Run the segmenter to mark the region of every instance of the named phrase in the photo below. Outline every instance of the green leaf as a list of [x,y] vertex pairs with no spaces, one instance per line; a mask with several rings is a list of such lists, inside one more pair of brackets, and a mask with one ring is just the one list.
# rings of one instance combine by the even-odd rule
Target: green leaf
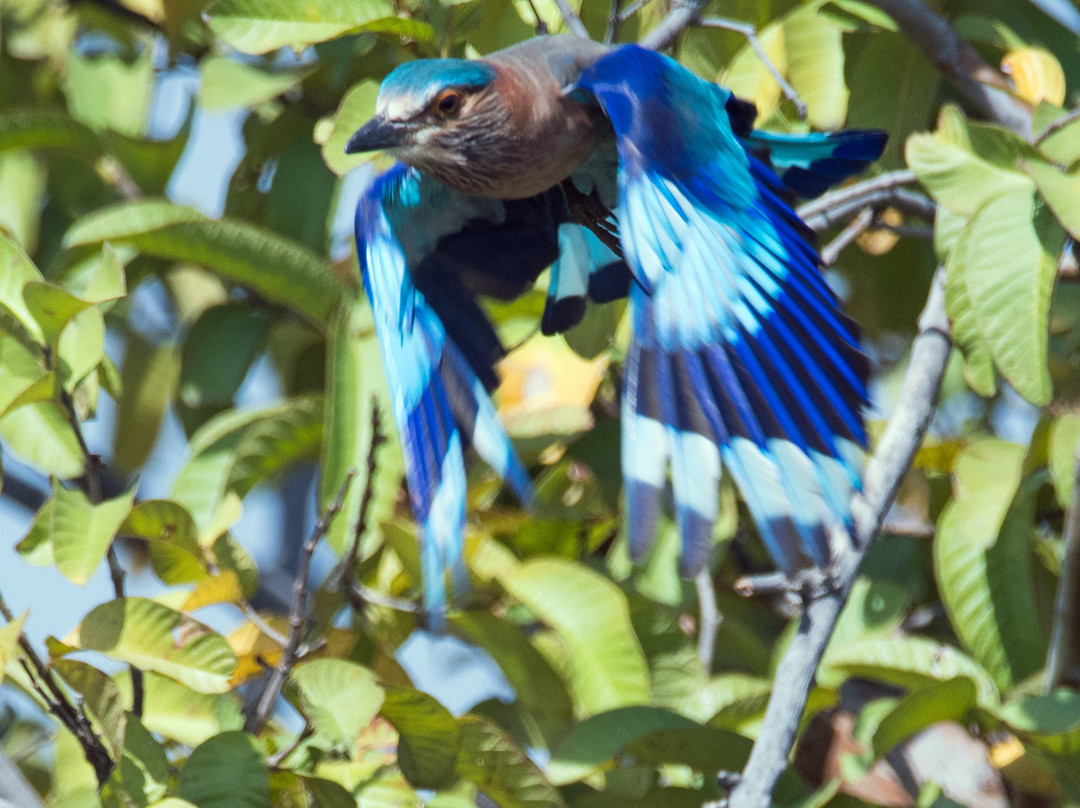
[[[1046,644],[1039,629],[1029,547],[1036,501],[1030,494],[1013,501],[1019,466],[1023,461],[1023,447],[990,438],[966,449],[956,465],[957,498],[945,507],[939,520],[934,546],[935,571],[941,596],[953,628],[971,654],[992,674],[1002,691],[1036,671],[1045,659]],[[983,507],[991,514],[983,519]],[[998,487],[997,478],[1006,482]]]
[[637,706],[620,708],[590,717],[575,726],[559,746],[554,749],[548,767],[549,780],[556,785],[564,785],[583,780],[609,763],[628,744],[659,730],[695,727],[699,726],[689,718],[661,708],[648,706]]
[[385,0],[219,0],[209,7],[207,13],[210,30],[237,50],[245,53],[262,54],[287,46],[296,47],[325,41],[349,33],[364,30],[366,24],[395,14],[393,6]]
[[1080,167],[1066,173],[1054,166],[1038,160],[1024,160],[1021,165],[1035,181],[1040,193],[1059,221],[1074,238],[1080,238]]
[[78,585],[84,585],[97,570],[120,526],[130,511],[134,500],[134,490],[114,499],[95,505],[78,489],[69,490],[57,484],[53,488],[54,506],[48,526],[48,540],[52,546],[57,569],[67,578]]
[[119,399],[114,440],[114,461],[121,470],[132,471],[142,466],[148,458],[157,439],[161,423],[176,386],[179,370],[177,353],[172,345],[155,346],[132,333],[128,337],[121,374],[123,394]]
[[230,688],[229,679],[236,665],[236,658],[225,639],[204,625],[165,606],[146,599],[130,597],[114,600],[97,606],[80,623],[77,646],[83,649],[98,651],[114,659],[170,677],[200,693],[224,693]]
[[107,51],[91,54],[76,49],[67,56],[63,84],[72,116],[98,131],[108,129],[134,137],[145,134],[154,85],[153,49],[147,47],[134,59],[126,60],[117,54]]
[[105,323],[101,310],[95,306],[90,306],[73,317],[64,327],[57,344],[56,356],[59,361],[61,378],[64,388],[70,392],[92,372],[98,367],[105,357]]
[[1022,696],[1006,703],[997,712],[998,717],[1018,734],[1059,755],[1075,755],[1080,749],[1080,694],[1068,689],[1059,689],[1047,695]]
[[13,452],[45,474],[67,479],[79,476],[84,470],[84,457],[66,415],[58,404],[50,401],[43,401],[22,406],[0,418],[0,434],[7,442]]
[[1080,159],[1080,119],[1075,119],[1038,140],[1038,148],[1048,159],[1057,164],[1068,167]]
[[28,281],[23,288],[23,295],[27,308],[38,322],[46,338],[50,343],[54,343],[69,322],[92,304],[76,297],[61,287],[42,281]]
[[28,151],[0,151],[0,187],[15,190],[0,196],[0,231],[7,234],[23,249],[33,252],[36,248],[41,225],[40,214],[44,205],[47,188],[47,172],[46,165],[39,155]]
[[979,706],[992,707],[998,704],[998,690],[988,672],[972,659],[951,646],[942,645],[928,638],[916,636],[893,636],[872,638],[834,647],[830,647],[822,663],[825,667],[841,671],[849,676],[885,682],[912,689],[959,677],[966,677],[975,683]]
[[648,671],[643,652],[631,625],[625,595],[611,581],[576,563],[555,559],[534,559],[500,578],[500,582],[510,594],[555,631],[566,647],[569,659],[571,688],[581,713],[588,715],[626,705],[647,703],[650,697]]
[[113,780],[126,796],[134,800],[137,805],[146,805],[164,797],[169,782],[170,768],[164,747],[158,742],[135,716],[127,716],[122,756],[113,774]]
[[100,155],[103,150],[101,139],[87,126],[62,113],[44,110],[19,110],[0,113],[0,152],[11,149],[62,150],[92,157]]
[[269,774],[262,750],[254,738],[242,732],[226,732],[209,739],[193,751],[179,773],[178,796],[200,808],[270,808],[269,789]]
[[[356,472],[339,516],[328,526],[327,541],[340,554],[345,553],[354,538],[364,493],[370,486],[372,493],[367,520],[361,539],[360,558],[365,558],[382,539],[382,524],[392,518],[403,472],[403,462],[393,418],[393,407],[374,330],[370,307],[366,300],[358,300],[340,310],[331,325],[327,359],[327,395],[321,459],[320,507],[325,508],[335,497],[350,467]],[[376,455],[376,472],[374,481],[369,481],[367,460],[373,433],[373,406],[379,407],[381,433],[387,439]]]
[[320,659],[298,666],[291,677],[299,689],[304,711],[316,729],[316,737],[334,747],[349,746],[356,742],[361,732],[370,725],[383,703],[384,691],[374,682],[374,673],[354,663],[336,659]]
[[310,73],[311,69],[276,71],[265,70],[253,65],[218,56],[210,56],[200,60],[199,71],[201,80],[200,101],[205,110],[214,111],[242,107],[255,107],[273,99],[299,84]]
[[0,417],[24,404],[33,402],[37,396],[32,393],[43,384],[48,384],[49,394],[44,397],[50,399],[56,378],[47,372],[37,357],[15,339],[0,335],[0,374],[5,382],[0,387]]
[[1059,504],[1063,509],[1070,507],[1077,473],[1077,454],[1080,447],[1080,413],[1064,413],[1055,419],[1050,431],[1049,442],[1049,469]]
[[976,323],[1000,372],[1023,397],[1036,404],[1047,404],[1052,394],[1050,375],[1047,368],[1048,322],[1051,292],[1056,274],[1057,255],[1061,247],[1061,237],[1045,231],[1045,220],[1036,222],[1033,196],[1028,188],[1021,188],[993,198],[977,211],[971,221],[964,278]]
[[331,781],[297,774],[293,772],[279,770],[271,773],[270,780],[271,801],[273,805],[286,805],[298,808],[357,808],[358,800],[340,785]]
[[154,571],[163,582],[169,585],[183,584],[202,580],[209,576],[198,540],[198,533],[194,520],[183,506],[170,500],[146,500],[136,505],[119,529],[121,535],[141,538],[148,541]]
[[[233,693],[219,694],[198,693],[186,686],[166,677],[148,671],[143,674],[144,684],[143,721],[147,729],[167,739],[193,747],[220,733],[241,729],[244,721],[238,698]],[[130,701],[130,679],[121,681],[122,688]]]
[[264,309],[253,307],[245,301],[234,301],[205,310],[191,327],[184,342],[179,387],[179,395],[183,404],[191,408],[227,406],[231,404],[249,369],[263,347],[271,321],[270,313]]
[[978,328],[978,323],[968,290],[965,276],[968,260],[968,246],[970,242],[970,229],[964,226],[949,255],[946,264],[946,310],[952,324],[952,336],[954,344],[961,352],[964,358],[964,376],[969,386],[979,395],[989,398],[996,394],[997,386],[993,358],[987,344]]
[[772,691],[772,683],[767,679],[735,673],[714,677],[706,686],[716,710],[708,722],[710,726],[740,731],[744,731],[748,724],[756,724],[763,715]]
[[402,773],[414,788],[438,789],[451,785],[456,778],[455,767],[461,745],[461,733],[456,720],[450,712],[432,697],[419,691],[403,688],[386,688],[385,699],[380,709],[381,715],[389,721],[399,733],[397,761]]
[[351,88],[341,101],[333,119],[331,129],[321,145],[323,159],[328,167],[339,176],[343,176],[361,164],[370,160],[373,154],[345,154],[345,146],[352,135],[373,116],[379,82],[368,79]]
[[719,771],[739,771],[744,767],[752,745],[750,739],[727,730],[701,726],[693,726],[658,730],[627,744],[625,750],[636,762],[655,765],[671,764],[687,766],[695,771],[713,774]]
[[0,232],[0,316],[0,330],[11,330],[11,325],[5,326],[5,321],[10,318],[12,325],[23,330],[30,340],[40,343],[44,343],[44,334],[37,320],[26,306],[23,291],[26,284],[30,282],[39,282],[43,280],[42,275],[24,251]]
[[124,746],[127,718],[119,689],[110,677],[96,668],[84,662],[66,658],[52,661],[52,667],[81,698],[81,704],[94,723],[96,731],[116,760],[121,754]]
[[929,192],[944,206],[959,214],[970,215],[994,198],[1006,193],[1030,191],[1033,185],[1030,179],[1011,165],[1006,157],[1011,156],[1013,163],[1020,153],[1018,144],[1011,155],[1003,156],[995,154],[992,160],[989,155],[976,154],[968,126],[961,113],[951,106],[942,110],[938,131],[932,134],[924,133],[912,135],[906,143],[906,162]]
[[238,220],[209,220],[193,209],[175,205],[163,200],[144,200],[102,208],[75,222],[65,235],[65,246],[74,247],[110,241],[114,244],[130,244],[148,255],[202,265],[228,279],[249,287],[265,298],[302,314],[318,326],[325,324],[343,295],[343,288],[334,278],[326,261],[300,245],[275,233]]
[[25,620],[27,614],[23,614],[12,621],[0,627],[0,684],[2,684],[5,670],[9,662],[13,662],[16,658],[19,640]]
[[559,791],[545,778],[543,773],[521,748],[501,728],[485,719],[470,714],[459,719],[462,743],[457,765],[458,773],[502,808],[552,808],[565,805]]
[[787,58],[787,71],[790,82],[807,106],[807,120],[815,129],[834,130],[842,127],[846,119],[849,95],[844,76],[844,52],[841,29],[812,6],[797,10],[783,21],[783,32]]
[[949,720],[964,723],[968,714],[976,704],[977,695],[973,681],[967,678],[956,678],[932,684],[912,692],[902,699],[882,718],[874,732],[872,744],[875,758],[883,757],[908,738],[936,723]]

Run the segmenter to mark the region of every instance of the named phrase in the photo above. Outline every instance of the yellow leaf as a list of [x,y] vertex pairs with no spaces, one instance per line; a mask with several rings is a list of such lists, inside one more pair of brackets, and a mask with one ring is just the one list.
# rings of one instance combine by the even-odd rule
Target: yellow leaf
[[224,603],[235,603],[242,599],[243,593],[237,575],[230,569],[220,574],[200,581],[184,602],[181,611],[191,612],[209,605]]
[[1018,97],[1033,105],[1044,101],[1060,107],[1063,103],[1066,95],[1065,77],[1061,65],[1049,51],[1038,47],[1023,47],[1008,52],[1001,62],[1001,70],[1012,77]]

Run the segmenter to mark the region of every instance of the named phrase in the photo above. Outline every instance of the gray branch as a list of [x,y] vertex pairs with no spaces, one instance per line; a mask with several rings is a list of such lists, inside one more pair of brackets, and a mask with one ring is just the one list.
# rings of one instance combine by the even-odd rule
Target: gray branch
[[565,23],[570,32],[574,35],[582,38],[589,39],[589,34],[582,20],[570,4],[568,0],[555,0],[556,4]]
[[946,20],[920,0],[868,0],[891,16],[914,46],[918,47],[943,76],[988,117],[1025,138],[1032,136],[1032,115],[1029,107],[1009,93],[1009,84],[1001,73],[983,60],[976,50],[959,35]]
[[951,346],[950,330],[944,302],[944,268],[938,267],[919,323],[919,333],[913,343],[910,362],[893,416],[864,473],[864,496],[856,499],[854,513],[855,527],[854,546],[837,561],[835,569],[835,587],[831,592],[808,603],[801,618],[799,630],[780,663],[762,727],[740,781],[731,794],[729,808],[766,808],[779,776],[785,769],[815,672],[867,549],[881,526],[929,426]]
[[1076,685],[1080,680],[1080,443],[1078,443],[1075,456],[1075,471],[1071,502],[1066,514],[1064,533],[1064,555],[1061,568],[1055,605],[1053,630],[1046,670],[1046,690],[1050,691],[1067,684]]
[[640,44],[644,47],[654,50],[666,50],[673,46],[683,31],[699,20],[702,11],[707,4],[707,0],[675,0],[670,11],[661,23],[642,39]]

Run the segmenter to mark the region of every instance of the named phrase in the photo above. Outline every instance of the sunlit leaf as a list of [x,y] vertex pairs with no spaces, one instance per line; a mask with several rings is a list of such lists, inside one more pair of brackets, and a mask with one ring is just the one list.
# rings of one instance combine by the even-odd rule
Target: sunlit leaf
[[361,731],[371,723],[383,702],[385,691],[374,682],[374,674],[366,668],[344,660],[320,659],[298,666],[291,676],[299,689],[304,711],[314,726],[318,737],[333,747],[347,746],[355,742]]
[[975,393],[985,397],[991,397],[996,393],[997,385],[993,359],[988,346],[980,331],[968,290],[965,275],[968,264],[968,246],[970,242],[970,230],[964,227],[952,248],[946,264],[946,309],[952,324],[952,336],[954,343],[964,356],[964,377]]
[[18,644],[26,614],[25,613],[12,621],[0,627],[0,683],[2,683],[5,670],[9,662],[14,661]]
[[85,617],[79,627],[77,644],[81,648],[100,652],[112,658],[171,677],[199,693],[223,693],[229,689],[229,678],[236,664],[236,658],[225,639],[202,624],[162,605],[146,599],[130,597],[107,602],[96,607]]
[[164,746],[151,735],[135,715],[127,716],[122,755],[113,774],[113,779],[127,795],[141,805],[146,805],[165,796],[170,777],[170,768]]
[[178,503],[168,500],[146,500],[137,504],[121,526],[120,531],[123,535],[145,539],[150,543],[149,547],[155,572],[165,584],[179,584],[202,580],[208,576],[194,521],[190,514]]
[[968,713],[976,704],[976,689],[972,680],[965,678],[955,678],[932,684],[914,691],[898,702],[878,724],[873,736],[873,751],[878,758],[887,754],[903,741],[935,723],[951,720],[963,724]]
[[398,764],[409,783],[417,788],[437,789],[451,784],[456,777],[455,768],[461,744],[461,732],[453,715],[434,698],[420,691],[392,687],[386,689],[385,696],[380,712],[398,731]]
[[394,14],[394,8],[384,0],[237,0],[219,0],[207,10],[210,29],[234,48],[245,53],[261,54],[286,46],[299,46],[325,41],[349,32],[363,30],[366,24]]
[[1012,78],[1018,96],[1032,105],[1045,101],[1059,106],[1065,102],[1066,88],[1065,76],[1060,63],[1049,51],[1040,47],[1023,47],[1009,51],[1001,61],[1002,70]]
[[1077,474],[1078,450],[1080,450],[1080,414],[1072,413],[1064,413],[1055,420],[1050,432],[1049,445],[1049,468],[1059,504],[1063,508],[1070,507]]
[[553,808],[564,805],[560,792],[546,779],[542,771],[514,741],[498,726],[480,717],[468,715],[459,719],[462,741],[457,766],[458,773],[503,808]]
[[271,100],[293,88],[310,73],[310,69],[277,71],[268,71],[250,64],[219,56],[210,56],[201,61],[199,67],[201,82],[200,98],[203,106],[208,112],[239,107],[252,107]]
[[68,489],[56,484],[53,490],[54,505],[48,527],[48,539],[52,545],[57,568],[66,578],[79,585],[85,584],[95,572],[102,561],[121,524],[130,512],[134,498],[134,490],[118,497],[95,505],[78,489]]
[[1035,181],[1040,193],[1058,219],[1074,238],[1080,238],[1080,167],[1066,173],[1051,165],[1038,160],[1026,160],[1022,165]]
[[60,406],[49,400],[22,406],[0,418],[0,433],[15,454],[44,473],[66,479],[74,478],[83,472],[85,459],[67,417]]
[[556,632],[566,647],[570,662],[571,688],[580,712],[587,715],[625,705],[646,703],[649,699],[649,679],[644,657],[630,622],[625,596],[612,582],[578,564],[556,559],[535,559],[499,579],[507,591]]
[[996,713],[1015,732],[1060,755],[1073,754],[1080,750],[1080,696],[1074,691],[1062,688],[1047,694],[1021,696],[1006,703]]
[[[240,729],[244,721],[239,700],[235,694],[215,694],[199,693],[184,685],[169,678],[150,672],[144,672],[144,699],[142,720],[147,729],[170,740],[190,746],[195,746],[220,733]],[[125,679],[122,683],[126,696],[130,699],[130,681]]]
[[345,146],[351,136],[373,115],[378,83],[372,80],[365,80],[350,89],[342,99],[335,114],[330,131],[321,144],[322,157],[326,164],[335,174],[342,176],[363,163],[371,159],[372,154],[345,154]]
[[807,106],[807,119],[814,128],[825,130],[834,130],[842,127],[846,118],[849,95],[844,76],[844,49],[841,42],[842,30],[812,6],[799,10],[785,19],[783,25],[784,40],[787,56],[787,74],[792,85]]
[[95,724],[95,729],[115,759],[120,756],[123,749],[127,718],[119,689],[109,676],[87,663],[72,659],[59,659],[52,662],[53,667],[70,687],[81,697],[81,703]]

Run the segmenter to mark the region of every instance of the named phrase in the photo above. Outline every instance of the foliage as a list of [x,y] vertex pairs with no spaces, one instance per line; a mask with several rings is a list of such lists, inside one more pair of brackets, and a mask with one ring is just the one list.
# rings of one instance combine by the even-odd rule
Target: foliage
[[[346,174],[372,157],[343,155],[344,141],[372,112],[378,81],[397,64],[417,56],[480,55],[532,36],[539,18],[553,32],[567,27],[554,0],[221,0],[1,1],[0,26],[0,460],[29,465],[53,483],[4,565],[41,564],[82,585],[104,564],[113,572],[117,596],[72,621],[72,632],[33,651],[8,605],[0,632],[0,682],[39,704],[0,729],[0,745],[52,804],[70,806],[466,806],[481,792],[501,807],[696,805],[721,797],[716,773],[741,769],[761,725],[775,667],[796,626],[785,603],[735,597],[734,580],[765,569],[764,553],[726,484],[708,590],[677,578],[671,524],[647,564],[632,568],[619,529],[617,377],[627,339],[621,303],[604,308],[566,338],[542,343],[534,334],[544,291],[487,307],[507,345],[525,344],[506,361],[500,408],[538,484],[533,512],[517,511],[487,468],[473,467],[467,556],[473,588],[450,615],[450,631],[491,656],[515,691],[513,702],[485,701],[459,717],[413,685],[394,657],[421,621],[419,561],[370,313],[357,283],[355,257],[333,234]],[[683,33],[675,54],[686,65],[758,104],[758,124],[778,131],[877,126],[891,135],[879,172],[909,167],[937,213],[930,223],[899,202],[877,206],[831,272],[876,361],[877,412],[889,414],[936,263],[946,267],[946,303],[956,345],[935,422],[833,634],[802,724],[802,748],[775,797],[779,805],[875,805],[864,785],[916,735],[948,719],[970,729],[1012,795],[1035,795],[1053,804],[1080,804],[1080,697],[1074,689],[1041,687],[1080,429],[1080,294],[1073,241],[1080,233],[1080,66],[1074,34],[1024,1],[945,0],[944,13],[984,59],[1009,73],[1010,91],[1033,110],[1030,138],[981,120],[889,16],[868,0],[731,0],[710,9],[756,25],[761,48],[808,105],[805,121],[741,32],[694,25]],[[250,606],[262,584],[257,564],[231,532],[249,492],[316,458],[321,466],[315,543],[325,539],[343,562],[293,620]],[[220,217],[169,201],[171,182],[192,154],[194,122],[218,110],[242,110],[244,154],[229,179]],[[147,498],[139,482],[169,411],[180,419],[188,445],[168,498]],[[164,78],[196,71],[200,82],[186,115],[165,137],[151,115]],[[280,379],[281,398],[250,409],[235,404],[253,363],[265,356]],[[664,22],[668,4],[649,0],[616,25],[620,41],[635,41]],[[151,598],[126,595],[121,559],[144,558],[158,584]],[[109,398],[117,410],[112,446],[87,446],[83,428]],[[608,0],[572,3],[595,39],[610,28]],[[722,622],[710,630],[698,599],[716,597]],[[841,751],[823,763],[803,751],[832,744]],[[963,800],[943,782],[942,805]]]

